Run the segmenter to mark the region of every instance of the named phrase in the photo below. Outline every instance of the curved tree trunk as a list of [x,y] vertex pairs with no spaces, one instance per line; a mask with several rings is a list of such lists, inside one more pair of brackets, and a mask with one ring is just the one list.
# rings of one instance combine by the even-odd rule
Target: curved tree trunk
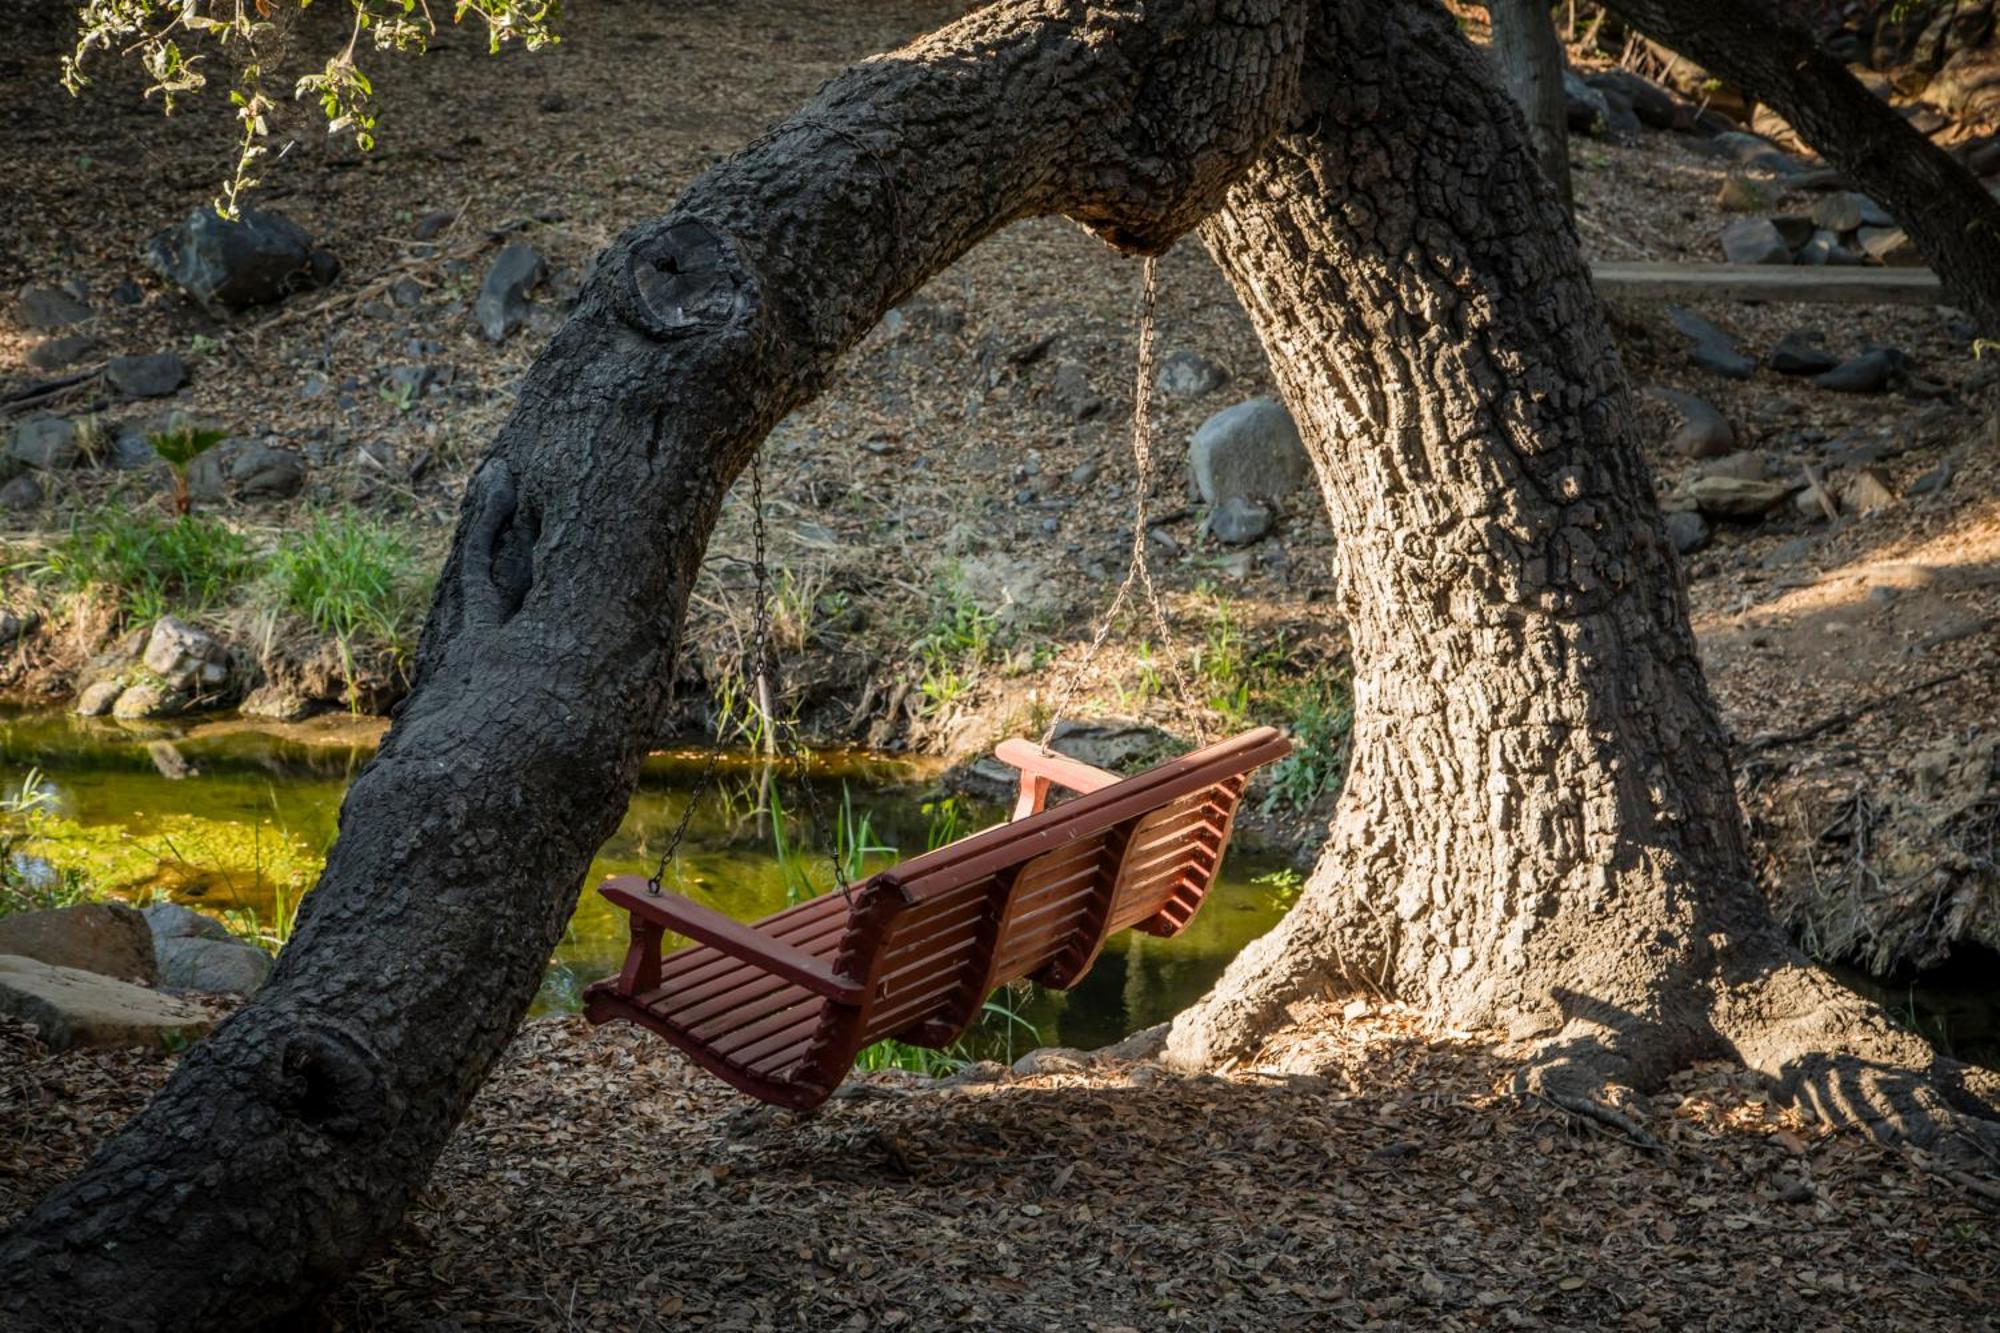
[[1778,110],[1803,140],[1858,187],[1889,209],[1940,277],[1949,296],[1989,334],[2000,333],[2000,204],[1967,169],[1864,87],[1840,63],[1824,53],[1804,26],[1778,14],[1766,0],[1612,0],[1610,7],[1648,35]]
[[1013,0],[834,79],[803,111],[697,181],[667,217],[627,232],[602,255],[575,313],[530,371],[514,414],[474,475],[422,640],[414,689],[342,806],[339,839],[266,988],[186,1057],[159,1098],[0,1242],[0,1326],[220,1330],[254,1325],[294,1308],[361,1260],[398,1220],[534,995],[596,848],[614,829],[661,721],[683,607],[727,488],[769,428],[822,387],[835,360],[893,306],[995,229],[1024,216],[1066,212],[1121,246],[1158,251],[1201,219],[1294,107],[1306,6],[1298,0],[1167,0],[1139,6]]
[[1493,52],[1505,88],[1526,119],[1536,158],[1567,210],[1573,208],[1573,192],[1567,146],[1568,131],[1566,102],[1563,89],[1564,53],[1546,0],[1488,0]]

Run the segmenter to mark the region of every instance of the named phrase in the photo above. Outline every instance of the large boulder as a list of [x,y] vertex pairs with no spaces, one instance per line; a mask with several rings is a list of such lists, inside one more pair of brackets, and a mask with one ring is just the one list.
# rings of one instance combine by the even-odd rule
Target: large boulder
[[152,985],[157,977],[153,938],[145,918],[136,909],[117,903],[95,903],[48,910],[18,912],[0,918],[0,954],[21,956],[49,964]]
[[1310,475],[1310,463],[1293,420],[1283,405],[1273,398],[1259,396],[1210,416],[1196,431],[1189,446],[1189,469],[1203,501],[1215,506],[1232,497],[1283,501],[1297,491]]
[[143,1046],[174,1051],[207,1032],[213,1023],[205,1011],[183,1000],[121,980],[19,956],[0,956],[0,1013],[35,1025],[41,1041],[52,1049]]
[[339,263],[328,253],[315,247],[306,229],[282,215],[244,207],[238,221],[226,220],[210,208],[197,208],[183,223],[154,235],[147,254],[153,268],[201,301],[236,309],[278,301],[287,295],[331,282],[338,275]]

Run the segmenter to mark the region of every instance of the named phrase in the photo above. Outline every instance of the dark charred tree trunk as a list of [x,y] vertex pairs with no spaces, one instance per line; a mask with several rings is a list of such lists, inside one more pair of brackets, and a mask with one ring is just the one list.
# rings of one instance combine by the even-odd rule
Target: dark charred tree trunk
[[1855,185],[1888,208],[1939,275],[1951,300],[1966,310],[1987,334],[2000,333],[2000,205],[1968,170],[1869,91],[1838,62],[1819,49],[1810,32],[1794,18],[1780,15],[1767,0],[1613,0],[1610,7],[1639,29],[1779,112],[1808,144]]
[[1493,52],[1505,88],[1526,119],[1535,157],[1567,210],[1573,208],[1573,191],[1567,145],[1568,130],[1563,81],[1565,58],[1548,3],[1543,0],[1488,0]]
[[[1429,0],[1158,0],[1143,6],[1012,0],[833,80],[805,110],[699,180],[668,216],[625,234],[604,253],[574,315],[531,371],[515,413],[474,478],[420,648],[417,685],[343,806],[339,842],[268,987],[187,1057],[156,1101],[0,1241],[0,1324],[29,1328],[229,1329],[278,1320],[363,1259],[396,1224],[530,1000],[596,847],[614,827],[660,719],[683,606],[725,491],[770,426],[821,388],[835,359],[893,305],[995,228],[1029,214],[1065,212],[1123,248],[1155,253],[1198,224],[1243,296],[1308,437],[1341,541],[1340,576],[1358,666],[1355,769],[1325,858],[1302,905],[1175,1033],[1183,1060],[1253,1043],[1284,1002],[1321,983],[1382,983],[1459,1021],[1498,1022],[1548,1043],[1535,1085],[1586,1112],[1613,1116],[1605,1086],[1650,1080],[1691,1055],[1730,1050],[1814,1086],[1860,1087],[1848,1049],[1909,1065],[1929,1058],[1919,1042],[1869,1034],[1867,1015],[1785,952],[1751,887],[1722,744],[1632,430],[1628,397],[1568,225],[1486,66]],[[1912,1084],[1902,1104],[1943,1116],[1927,1085]]]

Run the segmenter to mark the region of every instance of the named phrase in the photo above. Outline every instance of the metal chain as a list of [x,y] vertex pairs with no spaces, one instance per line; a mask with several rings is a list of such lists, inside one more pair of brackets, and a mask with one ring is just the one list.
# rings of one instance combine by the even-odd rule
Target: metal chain
[[1154,473],[1150,404],[1154,375],[1157,298],[1157,259],[1148,255],[1143,262],[1143,285],[1138,326],[1137,372],[1134,390],[1131,440],[1136,472],[1134,523],[1128,569],[1081,659],[1069,670],[1039,744],[1047,750],[1065,710],[1081,686],[1083,676],[1107,640],[1136,585],[1143,589],[1152,619],[1160,631],[1167,667],[1183,704],[1188,706],[1198,737],[1205,743],[1208,737],[1203,713],[1181,669],[1179,643],[1149,569],[1148,516]]

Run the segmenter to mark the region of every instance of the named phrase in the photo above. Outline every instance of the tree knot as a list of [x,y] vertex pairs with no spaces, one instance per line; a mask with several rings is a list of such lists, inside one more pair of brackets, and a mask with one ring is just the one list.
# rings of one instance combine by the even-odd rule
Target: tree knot
[[738,242],[727,233],[700,220],[684,220],[661,227],[643,229],[624,242],[623,273],[614,286],[615,305],[622,320],[656,340],[670,340],[697,334],[720,334],[745,323],[763,308],[761,287]]
[[345,1029],[306,1018],[280,1044],[277,1059],[277,1104],[282,1112],[326,1137],[343,1138],[382,1137],[401,1117],[403,1098],[385,1083],[382,1058],[359,1037]]

